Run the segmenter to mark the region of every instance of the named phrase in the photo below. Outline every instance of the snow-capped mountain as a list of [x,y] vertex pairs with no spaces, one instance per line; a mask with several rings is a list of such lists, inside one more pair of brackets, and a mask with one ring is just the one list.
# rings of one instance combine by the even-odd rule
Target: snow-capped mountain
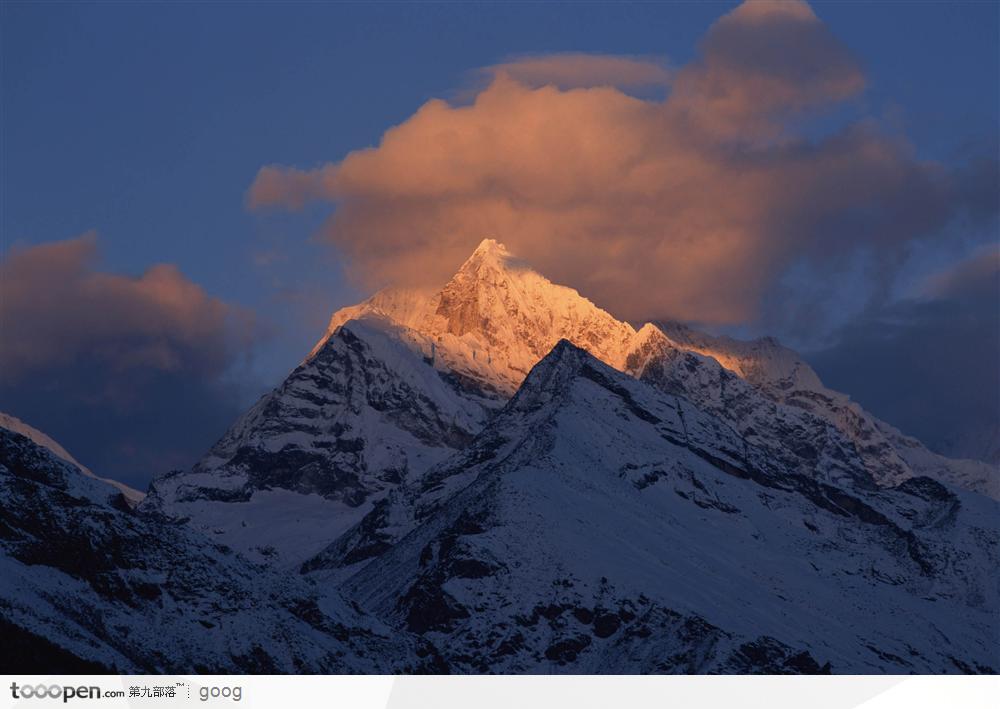
[[[310,612],[301,647],[279,633],[283,656],[268,660],[274,668],[330,666],[330,651],[350,669],[369,667],[489,672],[958,672],[997,671],[998,589],[990,575],[999,558],[997,471],[986,464],[939,457],[824,385],[801,357],[770,339],[747,342],[716,338],[670,323],[647,323],[636,331],[567,287],[553,284],[491,240],[484,241],[441,290],[387,290],[333,315],[328,332],[285,381],[248,411],[195,467],[158,478],[137,510],[100,534],[130,538],[135,524],[162,534],[163,555],[185,558],[195,540],[215,550],[209,562],[243,594],[264,593],[242,573],[271,589],[287,583],[294,598],[309,597],[335,622]],[[364,629],[375,647],[343,646],[322,633],[332,623]],[[17,595],[31,637],[63,637],[30,619],[51,613]],[[274,632],[289,604],[265,605],[272,614],[252,617],[260,632]],[[242,666],[243,651],[210,654],[220,666]],[[58,540],[69,527],[56,525],[42,537]],[[386,637],[403,648],[396,655],[382,648]],[[117,560],[125,574],[136,573],[129,559]],[[244,610],[216,625],[228,629]],[[44,486],[25,498],[50,496]],[[235,642],[223,633],[213,646]],[[190,647],[189,662],[206,649]]]
[[395,520],[395,544],[343,583],[344,592],[381,618],[433,640],[455,670],[470,672],[943,672],[996,670],[997,588],[992,574],[999,560],[1000,526],[997,503],[980,495],[951,490],[928,478],[910,478],[894,488],[881,488],[861,469],[830,482],[774,462],[767,451],[748,446],[738,433],[678,395],[668,395],[615,370],[564,341],[536,366],[511,402],[466,450],[431,470],[412,490],[391,495],[385,509],[370,514]]
[[425,643],[364,616],[328,588],[321,594],[303,578],[273,573],[188,529],[134,513],[122,500],[121,492],[21,434],[2,427],[0,431],[0,625],[5,640],[0,645],[0,664],[9,672],[56,673],[99,672],[127,673],[196,672],[378,672],[419,671],[435,667],[433,650]]
[[152,485],[144,509],[186,521],[258,560],[293,566],[306,560],[360,520],[387,492],[465,446],[515,390],[531,367],[562,337],[586,346],[608,362],[619,363],[634,331],[568,288],[554,285],[510,255],[503,246],[490,239],[484,241],[438,294],[391,290],[334,314],[330,328],[305,361],[276,389],[245,414],[194,469],[163,476]]
[[862,466],[881,484],[893,485],[918,474],[999,497],[997,470],[985,463],[944,459],[870,415],[847,397],[824,387],[813,370],[794,353],[771,339],[748,342],[714,338],[674,324],[648,324],[636,331],[567,287],[551,283],[492,239],[485,239],[445,286],[437,291],[388,289],[334,314],[327,332],[302,364],[282,384],[245,414],[193,470],[177,472],[155,481],[144,509],[183,519],[254,558],[291,566],[306,560],[350,528],[402,481],[420,477],[429,467],[463,447],[518,388],[527,372],[562,338],[572,342],[613,367],[645,379],[718,415],[751,443],[782,458],[792,457],[819,475]]
[[137,506],[145,497],[144,493],[140,492],[121,482],[105,478],[99,478],[88,468],[80,463],[61,445],[49,436],[15,417],[0,411],[0,428],[20,434],[28,438],[38,445],[49,450],[60,458],[74,465],[87,476],[94,477],[117,488],[122,494],[125,502],[131,507]]
[[[875,478],[890,485],[914,475],[924,475],[1000,498],[1000,476],[995,465],[980,461],[953,460],[934,454],[919,442],[871,415],[845,395],[826,388],[812,368],[796,353],[769,337],[749,342],[707,335],[677,323],[651,323],[637,332],[630,324],[618,321],[570,288],[553,284],[490,238],[485,240],[440,292],[386,289],[359,305],[340,310],[332,316],[327,337],[352,318],[375,312],[420,333],[433,344],[424,351],[439,369],[469,378],[487,391],[510,395],[520,384],[526,372],[561,339],[567,339],[618,370],[629,371],[628,359],[648,344],[650,326],[660,331],[677,351],[703,355],[749,384],[749,390],[766,400],[803,410],[832,425],[851,441]],[[693,389],[687,393],[705,403],[716,394],[711,387],[706,392]],[[709,371],[717,367],[704,358]]]
[[620,322],[569,287],[553,284],[493,239],[485,239],[443,288],[435,292],[390,289],[380,292],[360,305],[342,309],[334,314],[327,331],[329,337],[345,322],[366,313],[378,313],[422,334],[430,341],[432,347],[426,353],[436,366],[504,397],[512,396],[530,369],[563,338],[589,350],[595,356],[613,366],[619,365],[635,331],[628,323]]

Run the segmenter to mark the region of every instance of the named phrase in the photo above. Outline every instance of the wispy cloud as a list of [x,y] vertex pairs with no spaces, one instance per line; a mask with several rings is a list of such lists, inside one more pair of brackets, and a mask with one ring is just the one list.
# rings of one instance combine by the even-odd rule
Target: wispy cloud
[[1000,462],[1000,310],[1000,248],[995,243],[954,264],[947,265],[929,276],[922,291],[915,297],[878,308],[848,324],[838,334],[838,344],[810,358],[827,384],[851,392],[866,407],[943,453],[958,457],[978,457]]
[[557,53],[559,54],[524,55],[482,70],[483,74],[491,78],[503,74],[524,85],[534,87],[552,85],[561,89],[588,88],[603,86],[623,88],[638,88],[670,85],[672,74],[665,59],[652,57],[636,57],[580,53]]

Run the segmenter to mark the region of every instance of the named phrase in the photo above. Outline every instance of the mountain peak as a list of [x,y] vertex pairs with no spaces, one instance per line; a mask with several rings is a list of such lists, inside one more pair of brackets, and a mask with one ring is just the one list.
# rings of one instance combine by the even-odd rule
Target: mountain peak
[[563,338],[583,348],[607,362],[617,362],[622,346],[635,333],[632,328],[596,306],[572,288],[554,284],[495,240],[486,238],[438,295],[434,315],[439,328],[455,339],[453,350],[466,352],[465,367],[473,371],[483,369],[480,358],[485,358],[490,378],[500,377],[500,388],[512,394],[531,368]]
[[526,378],[519,392],[525,389],[538,388],[535,380],[547,378],[551,372],[556,370],[570,374],[574,374],[579,371],[584,364],[591,361],[599,361],[584,349],[564,338],[559,340],[551,350],[534,365]]
[[381,291],[361,304],[336,311],[326,334],[309,356],[315,355],[334,331],[348,321],[373,312],[390,318],[410,329],[431,343],[426,354],[436,367],[442,367],[506,397],[514,393],[531,368],[562,339],[566,339],[608,363],[617,364],[635,330],[627,323],[622,323],[571,288],[553,283],[495,239],[484,238],[443,288],[436,292],[391,288]]
[[534,272],[530,265],[519,259],[503,244],[492,238],[487,238],[482,240],[445,287],[445,291],[455,283],[463,283],[481,281],[494,285],[516,271]]
[[533,366],[509,405],[510,410],[521,411],[538,409],[543,403],[560,397],[568,385],[589,362],[599,362],[591,354],[562,337],[552,349]]
[[473,252],[472,256],[481,255],[511,256],[509,251],[505,245],[494,239],[489,237],[483,239]]
[[738,340],[724,336],[714,336],[700,332],[680,323],[662,321],[655,324],[678,347],[714,358],[724,367],[759,388],[768,389],[776,387],[781,390],[805,390],[828,393],[814,370],[794,351],[784,346],[773,337],[764,337],[752,340]]

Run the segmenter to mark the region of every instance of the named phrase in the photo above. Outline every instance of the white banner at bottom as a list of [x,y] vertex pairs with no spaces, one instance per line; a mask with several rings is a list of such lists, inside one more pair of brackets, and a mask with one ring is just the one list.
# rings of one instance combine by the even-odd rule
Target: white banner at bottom
[[0,707],[140,707],[144,709],[192,707],[275,709],[453,709],[567,708],[578,709],[693,709],[705,707],[786,709],[939,709],[951,707],[966,709],[995,709],[1000,703],[1000,679],[996,676],[453,676],[115,676],[2,676]]

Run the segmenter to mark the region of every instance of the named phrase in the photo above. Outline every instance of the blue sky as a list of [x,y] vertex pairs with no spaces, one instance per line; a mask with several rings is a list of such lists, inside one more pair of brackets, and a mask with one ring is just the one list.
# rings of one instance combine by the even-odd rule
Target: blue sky
[[[689,62],[708,26],[737,3],[205,3],[107,3],[6,3],[2,6],[0,249],[58,241],[96,229],[101,270],[138,276],[153,263],[171,263],[211,295],[254,311],[265,338],[240,384],[244,402],[293,366],[317,338],[329,313],[361,295],[344,277],[334,250],[311,237],[329,208],[317,207],[297,215],[250,213],[244,195],[262,166],[274,163],[309,168],[377,143],[386,128],[403,122],[427,99],[452,97],[469,84],[473,71],[517,55],[562,52],[665,56],[675,66]],[[998,75],[998,3],[989,2],[814,2],[816,13],[861,62],[870,82],[858,109],[900,128],[921,157],[956,164],[975,155],[996,156],[1000,82]],[[74,451],[89,444],[56,418],[55,433]]]

